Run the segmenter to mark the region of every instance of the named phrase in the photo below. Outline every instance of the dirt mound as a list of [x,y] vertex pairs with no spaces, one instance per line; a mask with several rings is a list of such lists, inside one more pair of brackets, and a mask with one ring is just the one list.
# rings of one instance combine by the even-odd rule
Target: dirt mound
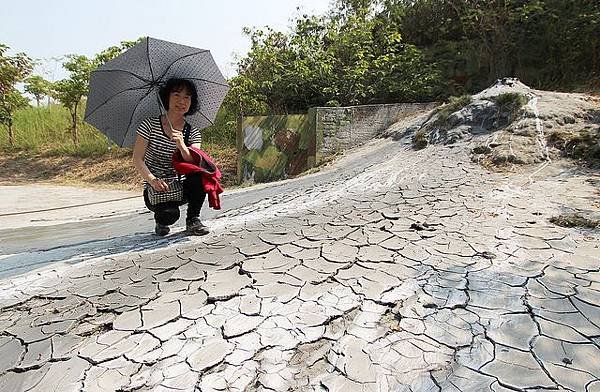
[[590,165],[600,167],[600,99],[588,95],[552,92],[531,89],[517,79],[507,78],[499,80],[492,86],[476,95],[453,98],[446,104],[439,107],[422,117],[400,132],[396,128],[386,135],[396,138],[410,136],[414,147],[421,148],[433,143],[452,144],[462,141],[472,142],[473,159],[487,166],[502,167],[508,164],[531,164],[550,160],[562,155],[581,160]]

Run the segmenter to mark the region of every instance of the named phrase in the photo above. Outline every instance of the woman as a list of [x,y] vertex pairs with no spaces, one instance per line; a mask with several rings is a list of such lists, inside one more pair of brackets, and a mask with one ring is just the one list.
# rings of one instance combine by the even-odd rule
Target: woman
[[[192,147],[200,148],[201,134],[197,128],[192,127],[186,122],[184,117],[193,113],[197,110],[198,100],[195,87],[190,81],[183,79],[170,79],[158,92],[163,105],[167,110],[166,115],[145,119],[140,125],[137,132],[133,153],[134,164],[136,169],[144,179],[144,199],[147,207],[153,212],[156,224],[155,231],[158,236],[166,236],[170,230],[169,226],[175,223],[179,218],[180,214],[179,205],[184,203],[172,202],[167,202],[151,205],[147,194],[150,186],[157,192],[164,192],[169,190],[169,184],[177,175],[172,164],[173,153],[178,149],[185,161],[194,161],[184,138],[184,129],[189,130],[188,143]],[[189,235],[203,235],[208,233],[207,227],[203,225],[199,219],[200,211],[206,195],[203,188],[200,173],[187,175],[183,181],[184,197],[188,204],[186,222],[186,230]]]

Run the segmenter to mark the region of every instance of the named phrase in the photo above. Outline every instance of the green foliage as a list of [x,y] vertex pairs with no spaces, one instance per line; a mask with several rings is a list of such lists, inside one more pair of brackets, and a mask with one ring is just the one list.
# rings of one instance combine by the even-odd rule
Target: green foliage
[[102,65],[118,56],[123,52],[128,49],[134,46],[138,43],[142,41],[144,37],[141,37],[134,41],[123,41],[118,45],[112,46],[105,49],[94,57],[93,62],[93,67],[96,68]]
[[[106,137],[93,127],[85,123],[80,126],[79,144],[76,148],[72,143],[70,132],[71,119],[68,110],[60,105],[51,105],[47,107],[30,107],[18,110],[14,115],[14,126],[15,134],[14,145],[8,149],[9,142],[6,134],[0,134],[0,145],[6,150],[25,150],[34,152],[47,151],[63,152],[70,154],[86,155],[86,151],[107,151],[109,145]],[[81,122],[82,110],[78,114]]]
[[4,95],[15,89],[15,85],[25,79],[30,73],[34,64],[32,60],[25,53],[18,53],[13,56],[9,56],[5,53],[8,51],[9,47],[3,44],[0,44],[0,98]]
[[34,75],[25,79],[25,91],[33,95],[36,101],[38,107],[43,97],[47,96],[51,93],[52,89],[52,83],[46,80],[42,77],[38,75]]
[[493,1],[477,0],[386,0],[385,8],[390,20],[400,25],[403,37],[423,50],[428,60],[437,62],[446,86],[447,94],[478,91],[489,86],[498,78],[513,75],[534,88],[569,88],[577,85],[598,86],[600,79],[600,2],[583,0],[566,1],[552,0],[523,1],[519,0]]
[[433,125],[441,125],[445,123],[450,115],[455,112],[460,110],[472,102],[472,96],[468,95],[463,95],[459,97],[450,97],[447,103],[440,107],[437,111],[438,116]]
[[260,115],[268,113],[268,108],[265,102],[267,98],[258,92],[257,84],[249,78],[241,76],[236,76],[228,81],[230,89],[221,106],[215,119],[214,125],[206,128],[202,131],[203,140],[207,142],[221,145],[225,147],[236,147],[236,132],[240,116]]
[[236,147],[236,131],[238,124],[236,110],[227,110],[227,107],[222,106],[217,114],[214,125],[208,127],[202,130],[202,137],[203,143],[208,143],[219,144],[223,146],[227,146]]
[[112,46],[104,50],[91,59],[81,55],[68,55],[63,67],[69,71],[70,75],[67,79],[63,79],[53,84],[53,96],[64,106],[68,109],[71,116],[71,132],[73,144],[77,146],[79,142],[78,125],[80,121],[78,113],[82,99],[89,93],[89,82],[91,72],[96,68],[119,55],[125,50],[133,46],[141,40],[141,38],[136,41],[122,41],[119,46]]
[[61,80],[55,83],[53,87],[53,96],[64,106],[68,109],[71,116],[71,132],[73,144],[77,147],[79,140],[77,125],[79,121],[78,116],[78,111],[82,98],[87,95],[89,88],[89,82],[90,74],[95,66],[94,61],[89,59],[85,56],[81,55],[69,55],[66,62],[62,65],[68,70],[70,74],[69,78]]
[[427,63],[419,49],[403,40],[398,28],[375,13],[375,1],[361,0],[351,1],[341,0],[336,2],[330,13],[324,16],[314,16],[302,15],[294,21],[292,30],[288,35],[269,29],[244,29],[252,44],[250,52],[239,64],[239,80],[243,80],[242,85],[251,87],[245,92],[267,106],[271,113],[282,114],[305,112],[309,107],[329,105],[350,105],[404,101],[429,100],[438,85],[438,73],[434,66]]
[[284,114],[304,112],[310,107],[417,101],[441,100],[453,95],[472,94],[489,86],[500,77],[515,76],[535,88],[590,86],[600,85],[600,3],[581,0],[566,2],[551,0],[489,2],[482,0],[337,0],[332,2],[329,12],[321,16],[302,15],[293,20],[291,31],[286,34],[269,29],[244,29],[251,42],[251,51],[238,63],[239,75],[233,84],[246,87],[235,95],[237,100],[253,100],[250,111],[243,110],[243,114]]
[[16,88],[16,84],[24,80],[31,71],[33,67],[33,61],[23,53],[19,53],[13,56],[6,55],[7,50],[9,49],[6,45],[0,44],[0,123],[7,127],[9,144],[14,146],[13,116],[16,110],[28,106],[28,101],[19,92]]
[[528,101],[527,97],[523,94],[517,93],[504,93],[493,97],[494,102],[497,104],[499,112],[506,113],[509,115],[509,118],[513,118],[521,109]]
[[3,94],[0,103],[0,123],[1,123],[7,126],[9,143],[12,147],[14,145],[15,135],[13,127],[13,118],[14,114],[18,109],[26,107],[29,105],[28,100],[24,97],[16,90],[13,90]]

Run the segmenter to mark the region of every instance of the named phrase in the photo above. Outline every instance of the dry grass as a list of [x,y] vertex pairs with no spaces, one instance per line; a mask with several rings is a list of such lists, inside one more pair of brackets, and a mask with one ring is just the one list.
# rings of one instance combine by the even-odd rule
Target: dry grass
[[567,157],[585,162],[592,167],[600,168],[600,127],[595,127],[589,126],[578,132],[570,131],[566,129],[560,129],[552,132],[546,137],[549,144],[557,148]]
[[424,148],[427,147],[428,143],[428,135],[426,130],[422,128],[415,132],[412,139],[412,144],[414,149],[419,150]]
[[[80,157],[67,155],[60,156],[46,152],[31,153],[25,152],[4,152],[0,158],[0,184],[7,185],[34,183],[46,183],[58,185],[66,185],[127,190],[141,190],[142,180],[133,167],[130,149],[114,149],[104,155],[87,157]],[[234,186],[236,181],[236,153],[235,148],[220,148],[215,145],[205,145],[206,152],[215,160],[221,171],[223,176],[221,183],[225,188]]]
[[580,228],[595,229],[600,228],[600,220],[587,218],[580,214],[574,213],[564,214],[554,217],[550,218],[550,222],[556,225],[563,227],[573,228],[575,227]]

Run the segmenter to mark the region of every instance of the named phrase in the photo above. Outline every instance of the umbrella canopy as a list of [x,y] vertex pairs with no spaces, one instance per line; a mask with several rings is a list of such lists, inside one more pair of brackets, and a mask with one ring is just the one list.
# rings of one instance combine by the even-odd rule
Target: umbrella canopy
[[158,94],[159,88],[171,78],[187,79],[195,85],[198,96],[198,111],[194,114],[185,117],[191,125],[201,129],[213,124],[218,110],[229,88],[209,51],[148,37],[141,42],[92,72],[85,116],[85,121],[97,128],[120,146],[130,146],[134,144],[137,129],[141,121],[149,117],[157,116],[162,112]]

